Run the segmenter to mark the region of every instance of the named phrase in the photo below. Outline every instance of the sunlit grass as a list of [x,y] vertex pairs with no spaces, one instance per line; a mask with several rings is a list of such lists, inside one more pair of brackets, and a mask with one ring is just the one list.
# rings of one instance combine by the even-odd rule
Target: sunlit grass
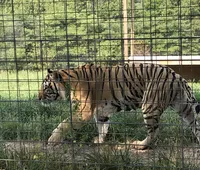
[[22,99],[26,100],[31,99],[38,94],[38,89],[40,88],[43,77],[46,74],[41,71],[33,71],[23,70],[25,71],[14,72],[0,71],[0,97],[5,99],[9,99],[13,100]]

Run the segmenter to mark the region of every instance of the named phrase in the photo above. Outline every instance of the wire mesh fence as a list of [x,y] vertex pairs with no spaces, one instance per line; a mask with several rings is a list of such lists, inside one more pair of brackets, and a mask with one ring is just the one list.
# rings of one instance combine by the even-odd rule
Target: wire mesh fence
[[[0,169],[49,169],[92,169],[177,169],[200,169],[199,148],[199,131],[198,118],[200,94],[199,76],[200,54],[199,39],[200,28],[199,23],[200,5],[198,0],[149,0],[86,0],[1,0],[0,5],[0,158]],[[159,124],[160,131],[154,141]],[[135,141],[147,139],[140,144]]]

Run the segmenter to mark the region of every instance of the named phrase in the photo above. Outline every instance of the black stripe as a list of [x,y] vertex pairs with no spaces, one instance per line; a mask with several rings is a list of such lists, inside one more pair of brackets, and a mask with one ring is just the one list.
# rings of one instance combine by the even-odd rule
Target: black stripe
[[156,86],[157,86],[155,90],[156,90],[154,96],[153,101],[155,101],[156,97],[158,98],[156,102],[160,102],[159,97],[160,96],[159,93],[161,93],[161,90],[164,91],[161,89],[159,87],[162,77],[164,69],[163,67],[162,67],[156,79],[157,79],[156,82]]
[[[101,91],[101,98],[100,99],[104,98],[103,97],[104,88],[105,78],[105,71],[103,74],[102,84]],[[98,90],[97,88],[96,90]]]
[[170,88],[173,89],[173,85],[174,81],[176,78],[176,73],[174,72],[172,72],[172,76],[173,76],[172,80],[170,84]]
[[[184,108],[184,109],[186,113],[184,116],[183,114],[184,118],[185,118],[189,116],[192,112],[192,108],[189,108],[188,107]],[[186,112],[186,110],[188,111]],[[188,110],[188,109],[189,109],[190,110]]]
[[170,98],[172,98],[174,92],[173,85],[174,82],[176,78],[175,73],[176,72],[172,72],[172,76],[173,76],[172,80],[170,84],[170,90],[171,90],[170,94]]
[[107,122],[109,119],[109,117],[99,116],[98,116],[97,120],[101,122]]
[[85,109],[87,101],[89,97],[89,95],[91,91],[90,82],[89,81],[89,77],[87,73],[85,65],[84,67],[83,65],[82,70],[85,76],[88,86],[87,92],[88,90],[87,95],[85,101],[85,105],[82,109],[81,112]]
[[140,64],[140,69],[142,77],[143,75],[143,64]]
[[123,78],[124,81],[127,87],[128,87],[128,80],[124,72],[124,70],[122,70]]
[[120,82],[119,83],[120,90],[121,92],[123,98],[124,96],[124,89]]
[[155,131],[158,127],[158,125],[154,125],[152,129],[152,125],[151,127],[147,127],[148,129],[149,134],[150,133],[155,132]]
[[[195,119],[193,119],[189,124],[190,127],[195,121]],[[197,129],[197,128],[196,127],[196,129]]]
[[[179,92],[178,90],[175,90],[175,93],[173,98],[171,97],[170,100],[171,98],[170,103],[172,102],[173,103],[177,96],[178,96]],[[169,95],[171,96],[171,94]]]
[[[158,98],[159,99],[155,102],[159,102],[160,101],[159,98],[159,93],[162,92],[158,90],[163,90],[158,88],[158,87],[160,83],[160,78],[161,80],[163,73],[162,75],[163,71],[163,68],[162,68],[159,73],[157,77],[156,78],[156,82],[153,84],[156,85],[156,90],[155,88],[156,91],[154,93],[156,93],[152,96],[154,97],[152,101],[154,102],[157,96]],[[153,91],[152,87],[151,89],[151,93],[153,93]],[[149,96],[149,93],[148,94]]]
[[[58,92],[58,90],[55,82],[52,82],[55,88],[56,92],[57,94]],[[52,88],[51,86],[52,90],[54,89]]]
[[163,92],[164,93],[165,92],[164,87],[166,83],[166,82],[168,79],[168,74],[169,76],[168,72],[168,68],[165,68],[166,75],[164,81],[163,80],[162,91],[162,95],[160,96],[164,96]]
[[91,76],[92,81],[93,79],[93,75],[92,68],[93,64],[92,63],[89,67],[90,74]]
[[[141,96],[139,96],[138,91],[137,93],[137,89],[136,91],[133,87],[132,89],[132,85],[129,81],[129,90],[131,94],[131,95],[135,96],[139,98],[141,98]],[[134,89],[135,93],[133,91]]]
[[[154,72],[154,74],[152,78],[152,81],[149,88],[146,90],[148,90],[146,94],[146,95],[149,99],[149,95],[150,97],[153,92],[153,87],[155,83],[154,79],[155,81],[155,77],[157,72],[157,67],[155,67]],[[155,99],[156,95],[154,95],[154,99]],[[152,66],[154,66],[153,63]],[[152,69],[151,71],[153,71]],[[152,73],[151,72],[151,74],[152,74]],[[153,100],[153,101],[154,101],[155,100]]]
[[132,67],[133,74],[135,74],[135,64],[133,62]]
[[144,86],[142,81],[141,77],[138,72],[136,68],[136,76],[139,81],[140,85],[143,87]]
[[146,73],[148,82],[150,79],[149,75],[148,64],[146,67]]
[[87,79],[85,69],[85,65],[81,67],[83,75],[84,80],[86,77]]
[[113,88],[112,75],[111,77],[112,72],[111,74],[112,68],[110,67],[109,66],[108,71],[109,84],[109,88],[114,99],[117,103],[120,103],[116,96],[115,97],[115,92]]
[[155,78],[157,71],[158,67],[155,67],[154,72],[152,79],[153,80],[155,80]]
[[[160,114],[161,114],[164,108],[162,108],[158,106],[154,106],[153,104],[149,105],[149,107],[145,110],[145,112],[143,112],[143,114],[149,114],[149,113],[153,113],[153,112],[158,110]],[[154,107],[153,106],[154,106]],[[153,108],[153,109],[152,109]],[[162,109],[162,110],[161,110]]]
[[129,64],[125,64],[124,67],[125,72],[126,70],[127,75],[129,75],[128,70],[129,72]]
[[164,70],[162,67],[157,77],[159,84],[160,82],[160,80],[163,74],[162,74]]
[[186,104],[182,111],[183,114],[188,108],[188,105]]
[[118,76],[119,70],[119,66],[116,66],[115,71],[115,79],[117,89],[119,87],[118,83],[119,85]]
[[121,104],[120,103],[116,104],[112,102],[111,101],[111,105],[117,108],[117,112],[121,111],[122,109],[121,108]]
[[154,116],[152,115],[150,115],[144,118],[145,120],[154,119]]
[[74,72],[76,75],[78,80],[80,80],[80,79],[79,75],[77,71],[74,71]]
[[71,78],[76,78],[74,77],[64,70],[60,70],[63,72],[68,76]]
[[[131,79],[134,83],[134,78],[131,72],[131,69],[130,71],[129,69]],[[133,73],[134,75],[134,70]],[[130,67],[128,68],[130,69]]]
[[154,64],[151,64],[150,71],[150,75],[152,78],[153,72]]

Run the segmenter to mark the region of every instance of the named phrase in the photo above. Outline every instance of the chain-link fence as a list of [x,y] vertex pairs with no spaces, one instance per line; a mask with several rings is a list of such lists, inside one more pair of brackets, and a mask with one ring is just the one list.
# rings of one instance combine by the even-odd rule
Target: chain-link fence
[[[199,146],[198,138],[199,134],[198,115],[199,109],[197,101],[200,101],[199,67],[200,63],[200,48],[199,44],[200,36],[200,5],[199,0],[88,0],[0,0],[0,169],[10,170],[35,169],[59,170],[94,169],[122,170],[127,169],[200,169]],[[139,145],[134,141],[145,139],[146,135],[151,142],[147,141]],[[153,139],[159,124],[160,130],[157,138]],[[162,65],[167,65],[175,70],[175,72]],[[179,114],[172,107],[178,107]],[[189,121],[189,125],[185,124],[183,120]],[[161,119],[158,118],[164,110]],[[148,106],[144,104],[152,101]],[[188,81],[189,87],[183,78]],[[75,119],[74,112],[78,113]]]

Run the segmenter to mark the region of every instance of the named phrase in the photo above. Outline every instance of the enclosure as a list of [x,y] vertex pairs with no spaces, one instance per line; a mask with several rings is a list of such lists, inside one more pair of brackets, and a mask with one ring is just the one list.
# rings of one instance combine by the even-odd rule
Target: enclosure
[[103,67],[127,63],[150,63],[167,65],[172,68],[186,79],[198,101],[200,101],[200,86],[199,81],[200,73],[199,69],[200,63],[200,4],[198,0],[79,0],[0,0],[0,7],[0,169],[11,170],[19,169],[42,170],[74,170],[78,169],[99,170],[113,170],[136,169],[141,170],[154,169],[168,169],[172,170],[179,169],[200,169],[199,146],[198,142],[187,125],[179,117],[175,111],[169,108],[164,112],[159,123],[160,131],[157,140],[148,149],[140,150],[132,148],[132,140],[143,140],[147,132],[144,122],[141,109],[127,111],[123,110],[113,114],[110,120],[110,127],[104,143],[94,144],[93,139],[98,133],[96,125],[93,119],[86,123],[79,129],[66,134],[64,141],[52,146],[47,145],[47,141],[53,131],[61,121],[72,116],[70,100],[56,100],[46,108],[38,99],[38,92],[49,68],[55,70],[76,67],[90,62]]

